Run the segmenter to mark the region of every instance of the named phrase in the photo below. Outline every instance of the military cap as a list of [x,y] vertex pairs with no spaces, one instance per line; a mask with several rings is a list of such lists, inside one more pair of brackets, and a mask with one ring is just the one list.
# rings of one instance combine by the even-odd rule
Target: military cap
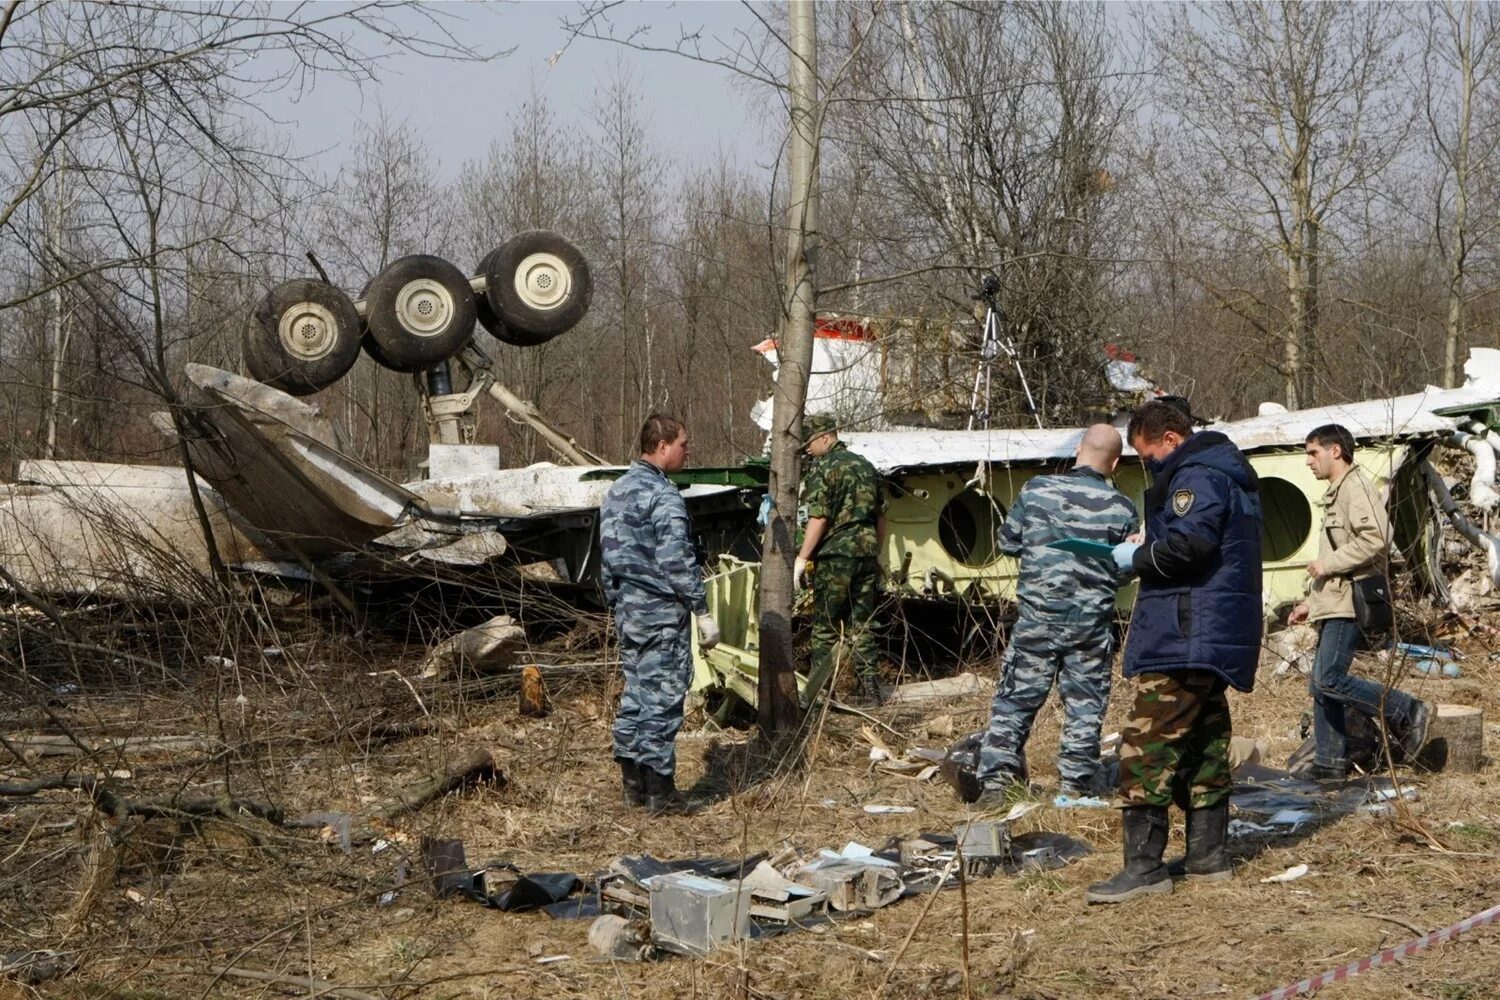
[[801,433],[801,443],[805,447],[818,435],[836,431],[839,425],[835,417],[830,414],[814,414],[804,416]]

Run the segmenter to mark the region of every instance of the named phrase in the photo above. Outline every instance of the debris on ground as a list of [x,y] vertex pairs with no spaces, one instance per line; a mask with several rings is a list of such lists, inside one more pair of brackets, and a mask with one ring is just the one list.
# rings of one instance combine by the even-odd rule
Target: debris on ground
[[504,670],[514,665],[518,656],[526,646],[525,630],[510,615],[498,615],[481,624],[457,633],[433,647],[423,662],[420,676],[424,678],[437,678],[446,677],[465,669],[483,673]]

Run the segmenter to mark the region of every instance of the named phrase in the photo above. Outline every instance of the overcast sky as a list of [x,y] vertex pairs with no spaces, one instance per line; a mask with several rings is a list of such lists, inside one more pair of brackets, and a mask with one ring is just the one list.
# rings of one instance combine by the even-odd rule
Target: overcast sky
[[[298,154],[317,154],[320,168],[337,171],[341,151],[363,120],[375,120],[382,108],[393,121],[409,120],[428,141],[444,180],[452,178],[465,161],[483,158],[492,140],[509,132],[509,110],[534,87],[547,96],[558,121],[583,126],[596,91],[613,75],[618,60],[639,79],[653,138],[671,161],[713,158],[721,147],[746,167],[771,158],[760,150],[760,117],[751,122],[751,98],[763,107],[764,95],[753,95],[729,71],[667,53],[640,52],[609,42],[576,39],[553,67],[547,60],[569,41],[559,19],[578,15],[576,2],[536,2],[444,3],[441,8],[462,40],[485,52],[514,48],[510,55],[483,64],[404,55],[383,60],[378,68],[379,82],[361,87],[328,75],[320,76],[309,92],[294,102],[285,96],[267,96],[261,108],[279,123],[267,127],[288,139]],[[736,29],[755,30],[755,19],[742,4],[723,0],[633,3],[611,11],[619,35],[645,25],[651,44],[673,45],[685,31],[704,30],[706,47],[719,51],[712,38],[732,38]]]

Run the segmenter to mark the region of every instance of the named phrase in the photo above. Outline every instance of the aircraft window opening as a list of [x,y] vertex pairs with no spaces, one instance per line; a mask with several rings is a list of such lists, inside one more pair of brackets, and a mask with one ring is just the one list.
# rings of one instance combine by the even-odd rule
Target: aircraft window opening
[[1005,516],[1005,509],[999,502],[971,487],[951,497],[939,514],[938,533],[940,545],[950,557],[968,566],[979,567],[994,562],[998,557],[997,535]]
[[1274,562],[1288,559],[1304,545],[1312,529],[1313,511],[1305,493],[1290,481],[1280,478],[1268,477],[1260,479],[1260,494],[1263,513],[1262,530],[1263,562]]

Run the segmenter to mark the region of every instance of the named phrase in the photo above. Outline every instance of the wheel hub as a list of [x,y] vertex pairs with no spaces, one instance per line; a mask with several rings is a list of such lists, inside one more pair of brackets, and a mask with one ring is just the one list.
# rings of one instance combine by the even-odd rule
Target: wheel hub
[[536,253],[524,258],[516,268],[514,282],[517,295],[526,306],[538,310],[549,310],[559,307],[567,298],[571,287],[571,270],[561,258],[551,253]]
[[395,314],[402,327],[410,333],[423,338],[443,333],[454,314],[454,302],[450,291],[440,283],[431,279],[421,278],[409,282],[400,289],[395,298]]
[[278,335],[283,346],[290,355],[303,362],[314,362],[333,352],[337,342],[337,324],[331,311],[319,303],[304,301],[295,304],[283,312],[278,324]]

